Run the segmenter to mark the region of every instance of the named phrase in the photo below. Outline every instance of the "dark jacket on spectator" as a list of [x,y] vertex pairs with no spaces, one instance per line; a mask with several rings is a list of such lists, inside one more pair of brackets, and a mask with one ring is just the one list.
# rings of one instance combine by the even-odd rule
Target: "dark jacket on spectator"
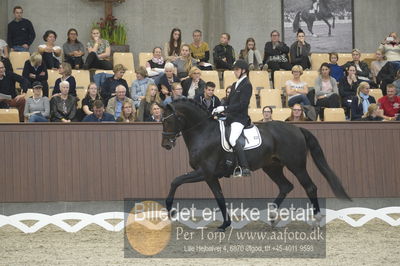
[[70,95],[68,95],[68,97],[65,101],[65,111],[64,108],[64,101],[60,96],[56,96],[51,99],[50,103],[51,115],[51,119],[50,117],[51,122],[60,122],[63,118],[71,121],[77,119],[75,118],[77,110],[76,105],[76,98]]
[[109,99],[114,96],[110,96],[116,91],[116,87],[119,85],[123,85],[126,89],[126,96],[129,98],[131,98],[130,93],[130,91],[127,83],[125,79],[120,79],[118,80],[114,79],[114,76],[106,79],[104,83],[102,85],[101,92],[100,94],[105,104],[107,104]]
[[[69,76],[66,80],[68,83],[69,81],[69,90],[68,94],[73,95],[71,96],[77,97],[76,88],[76,81],[74,77],[73,76]],[[55,83],[54,90],[53,89],[52,95],[56,94],[57,93],[61,93],[60,88],[61,78],[58,78]]]
[[[369,78],[370,72],[369,68],[367,63],[360,61],[359,64],[361,71],[359,71],[356,67],[356,74],[359,76]],[[354,62],[353,61],[349,61],[341,67],[344,69],[348,69],[347,68],[352,65],[355,66]]]
[[[29,84],[30,87],[34,81],[39,81],[43,84],[45,82],[47,83],[48,78],[48,74],[47,69],[44,63],[44,60],[42,63],[39,67],[35,69],[30,62],[30,60],[26,60],[24,66],[22,75],[25,78],[30,82],[30,86]],[[34,74],[36,77],[34,79],[29,77],[29,74]],[[41,76],[40,73],[43,72],[46,74],[43,76]]]
[[11,21],[8,25],[8,29],[7,42],[9,47],[11,48],[14,46],[22,46],[23,44],[27,44],[30,46],[33,42],[36,36],[35,33],[32,23],[27,19],[22,18],[22,20],[18,22],[15,20]]
[[[168,90],[170,93],[172,90],[172,86],[169,84],[168,79],[164,73],[159,80],[158,89],[160,93],[160,99],[164,101],[166,97],[165,96],[162,92],[161,94],[161,85],[164,85]],[[175,75],[173,75],[173,82],[180,82],[180,79]]]
[[280,42],[274,49],[273,46],[272,42],[268,42],[265,44],[264,51],[264,55],[263,64],[265,64],[269,62],[272,58],[272,61],[277,61],[273,59],[277,59],[280,58],[283,60],[287,60],[285,61],[289,62],[288,58],[289,48],[284,42]]
[[[362,102],[358,102],[358,97],[356,96],[354,97],[353,97],[351,105],[351,120],[360,120],[362,117],[364,115]],[[376,103],[376,102],[375,98],[371,96],[369,96],[368,98],[369,104]]]
[[214,95],[210,100],[211,101],[209,106],[207,106],[207,102],[204,96],[204,95],[199,94],[195,96],[194,100],[196,101],[205,107],[209,112],[210,114],[213,110],[213,109],[221,105],[220,101],[218,97]]
[[[188,96],[188,92],[192,83],[193,79],[192,78],[188,78],[184,80],[181,83],[183,91],[182,94],[183,95],[186,97]],[[201,79],[200,79],[198,84],[198,88],[195,91],[195,96],[199,94],[203,94],[204,92],[205,86],[206,88],[206,82]]]
[[28,80],[23,77],[12,72],[7,72],[6,74],[0,82],[0,93],[7,95],[10,95],[14,99],[17,95],[15,87],[15,82],[18,82],[23,92],[26,93],[28,89],[29,85],[29,84]]
[[347,80],[347,76],[344,76],[340,81],[338,87],[340,96],[343,97],[355,96],[357,92],[357,88],[360,82],[358,79],[357,82],[353,82],[352,85],[349,84]]
[[[235,54],[233,47],[230,44],[226,45],[218,44],[214,49],[213,54],[214,58],[214,62],[217,69],[221,68],[226,69],[232,69],[232,67],[236,57]],[[226,58],[226,62],[223,61],[223,58]]]

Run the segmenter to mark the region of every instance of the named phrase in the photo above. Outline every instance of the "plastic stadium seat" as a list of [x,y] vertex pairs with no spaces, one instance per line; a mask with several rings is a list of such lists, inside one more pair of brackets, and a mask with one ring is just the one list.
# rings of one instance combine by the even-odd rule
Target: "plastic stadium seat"
[[214,95],[218,97],[220,100],[225,97],[226,93],[225,94],[225,90],[219,89],[215,89],[214,91]]
[[[221,89],[220,84],[218,73],[216,70],[213,70],[209,71],[201,71],[201,79],[205,81],[206,83],[210,81],[215,83],[216,87],[216,91],[217,90]],[[225,91],[224,94],[225,96]],[[224,91],[223,89],[222,91]]]
[[14,52],[14,51],[9,53],[9,59],[13,67],[15,73],[16,72],[18,74],[21,74],[16,71],[19,70],[20,70],[22,75],[22,71],[26,60],[28,60],[30,57],[30,53],[28,52]]
[[339,56],[338,63],[339,66],[343,65],[349,61],[350,61],[354,60],[352,58],[352,54],[350,53],[339,53],[338,56]]
[[134,60],[133,53],[119,53],[117,52],[113,54],[113,65],[122,64],[123,66],[129,70],[135,71],[134,70]]
[[[136,81],[136,74],[135,72],[131,70],[127,70],[122,78],[126,80],[129,87],[128,90],[132,85],[132,83],[135,79]],[[96,70],[95,74],[104,73],[110,74],[114,75],[114,72],[111,70]]]
[[85,89],[78,89],[76,90],[77,96],[79,99],[78,103],[76,104],[78,104],[78,108],[81,108],[82,106],[82,101],[86,95],[87,91],[86,87]]
[[361,61],[363,61],[368,64],[369,68],[371,67],[371,63],[376,60],[376,56],[375,53],[362,53],[361,56]]
[[319,70],[320,67],[322,63],[326,62],[329,63],[329,54],[327,53],[312,53],[311,56],[311,60],[312,70]]
[[72,70],[72,77],[73,75],[76,81],[76,89],[86,89],[90,83],[90,74],[89,70]]
[[146,63],[151,59],[152,59],[153,55],[150,51],[150,53],[146,53],[142,52],[143,53],[139,53],[139,65],[145,67],[146,67]]
[[224,79],[223,77],[224,83],[224,89],[225,89],[229,86],[231,86],[235,81],[236,83],[237,79],[235,76],[233,71],[231,71],[227,70],[229,71],[224,71],[223,75]]
[[383,97],[383,95],[382,90],[378,88],[379,89],[370,89],[369,92],[370,96],[373,96],[377,102],[379,98]]
[[249,108],[248,111],[248,113],[252,121],[252,122],[256,122],[262,120],[263,118],[262,109],[260,108]]
[[249,74],[249,79],[253,87],[253,93],[259,94],[259,92],[257,89],[257,87],[261,87],[264,89],[270,89],[270,82],[269,75],[268,71],[250,71]]
[[274,110],[273,108],[272,118],[273,120],[284,121],[289,117],[290,117],[291,112],[291,108],[275,108]]
[[25,99],[27,99],[33,96],[33,89],[28,89],[25,95]]
[[262,89],[264,90],[260,90],[260,103],[262,108],[265,106],[270,106],[274,108],[282,108],[282,103],[281,92],[280,90],[270,89]]
[[324,121],[346,121],[344,109],[342,108],[324,108]]
[[304,82],[306,82],[309,88],[315,86],[315,81],[319,74],[319,72],[314,70],[310,70],[312,71],[304,71],[302,77],[301,75],[301,80]]
[[255,109],[253,108],[258,108],[257,103],[257,96],[254,92],[253,90],[253,93],[250,99],[249,108]]
[[16,109],[0,109],[0,123],[19,123],[19,117],[18,110]]
[[113,70],[99,70],[101,69],[95,71],[95,75],[101,73],[105,73],[114,75],[114,74]]
[[274,89],[284,90],[285,89],[285,85],[286,81],[292,78],[292,74],[290,70],[288,71],[275,71],[274,74]]
[[47,70],[48,72],[48,82],[49,88],[54,88],[56,80],[61,77],[61,76],[58,71],[59,70]]

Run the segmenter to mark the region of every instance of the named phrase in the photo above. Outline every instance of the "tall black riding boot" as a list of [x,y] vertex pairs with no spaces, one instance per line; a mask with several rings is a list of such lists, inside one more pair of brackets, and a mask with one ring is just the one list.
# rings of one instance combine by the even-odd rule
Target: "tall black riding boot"
[[239,162],[240,167],[241,165],[242,174],[240,175],[245,176],[249,176],[251,175],[251,171],[249,169],[248,163],[244,153],[243,146],[237,143],[233,149],[238,158]]

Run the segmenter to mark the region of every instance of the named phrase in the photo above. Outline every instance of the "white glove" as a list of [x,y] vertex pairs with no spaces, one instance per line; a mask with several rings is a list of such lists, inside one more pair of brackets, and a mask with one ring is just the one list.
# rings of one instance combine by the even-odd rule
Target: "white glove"
[[212,112],[212,115],[218,114],[224,112],[225,110],[225,106],[219,106],[215,108],[214,108]]

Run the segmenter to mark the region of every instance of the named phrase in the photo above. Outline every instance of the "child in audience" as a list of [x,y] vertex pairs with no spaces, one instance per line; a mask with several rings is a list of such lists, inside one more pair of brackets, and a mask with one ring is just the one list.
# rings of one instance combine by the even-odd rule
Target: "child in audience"
[[227,33],[222,33],[220,37],[220,42],[221,43],[216,46],[215,46],[213,54],[214,54],[214,62],[215,66],[217,69],[221,69],[232,70],[233,64],[235,60],[235,52],[233,48],[229,43],[230,39],[230,35]]
[[249,65],[249,70],[259,70],[263,68],[262,58],[260,53],[256,48],[256,46],[254,38],[249,37],[246,41],[246,43],[245,48],[240,51],[239,59],[242,59],[246,61]]
[[183,46],[182,44],[180,55],[176,60],[172,62],[176,68],[177,77],[183,80],[188,78],[188,74],[190,70],[193,66],[197,66],[197,61],[191,57],[190,49],[189,45],[184,44]]
[[340,66],[337,63],[339,59],[338,53],[332,52],[333,53],[329,53],[329,58],[330,64],[329,62],[330,74],[338,83],[343,77],[344,75],[344,69]]

